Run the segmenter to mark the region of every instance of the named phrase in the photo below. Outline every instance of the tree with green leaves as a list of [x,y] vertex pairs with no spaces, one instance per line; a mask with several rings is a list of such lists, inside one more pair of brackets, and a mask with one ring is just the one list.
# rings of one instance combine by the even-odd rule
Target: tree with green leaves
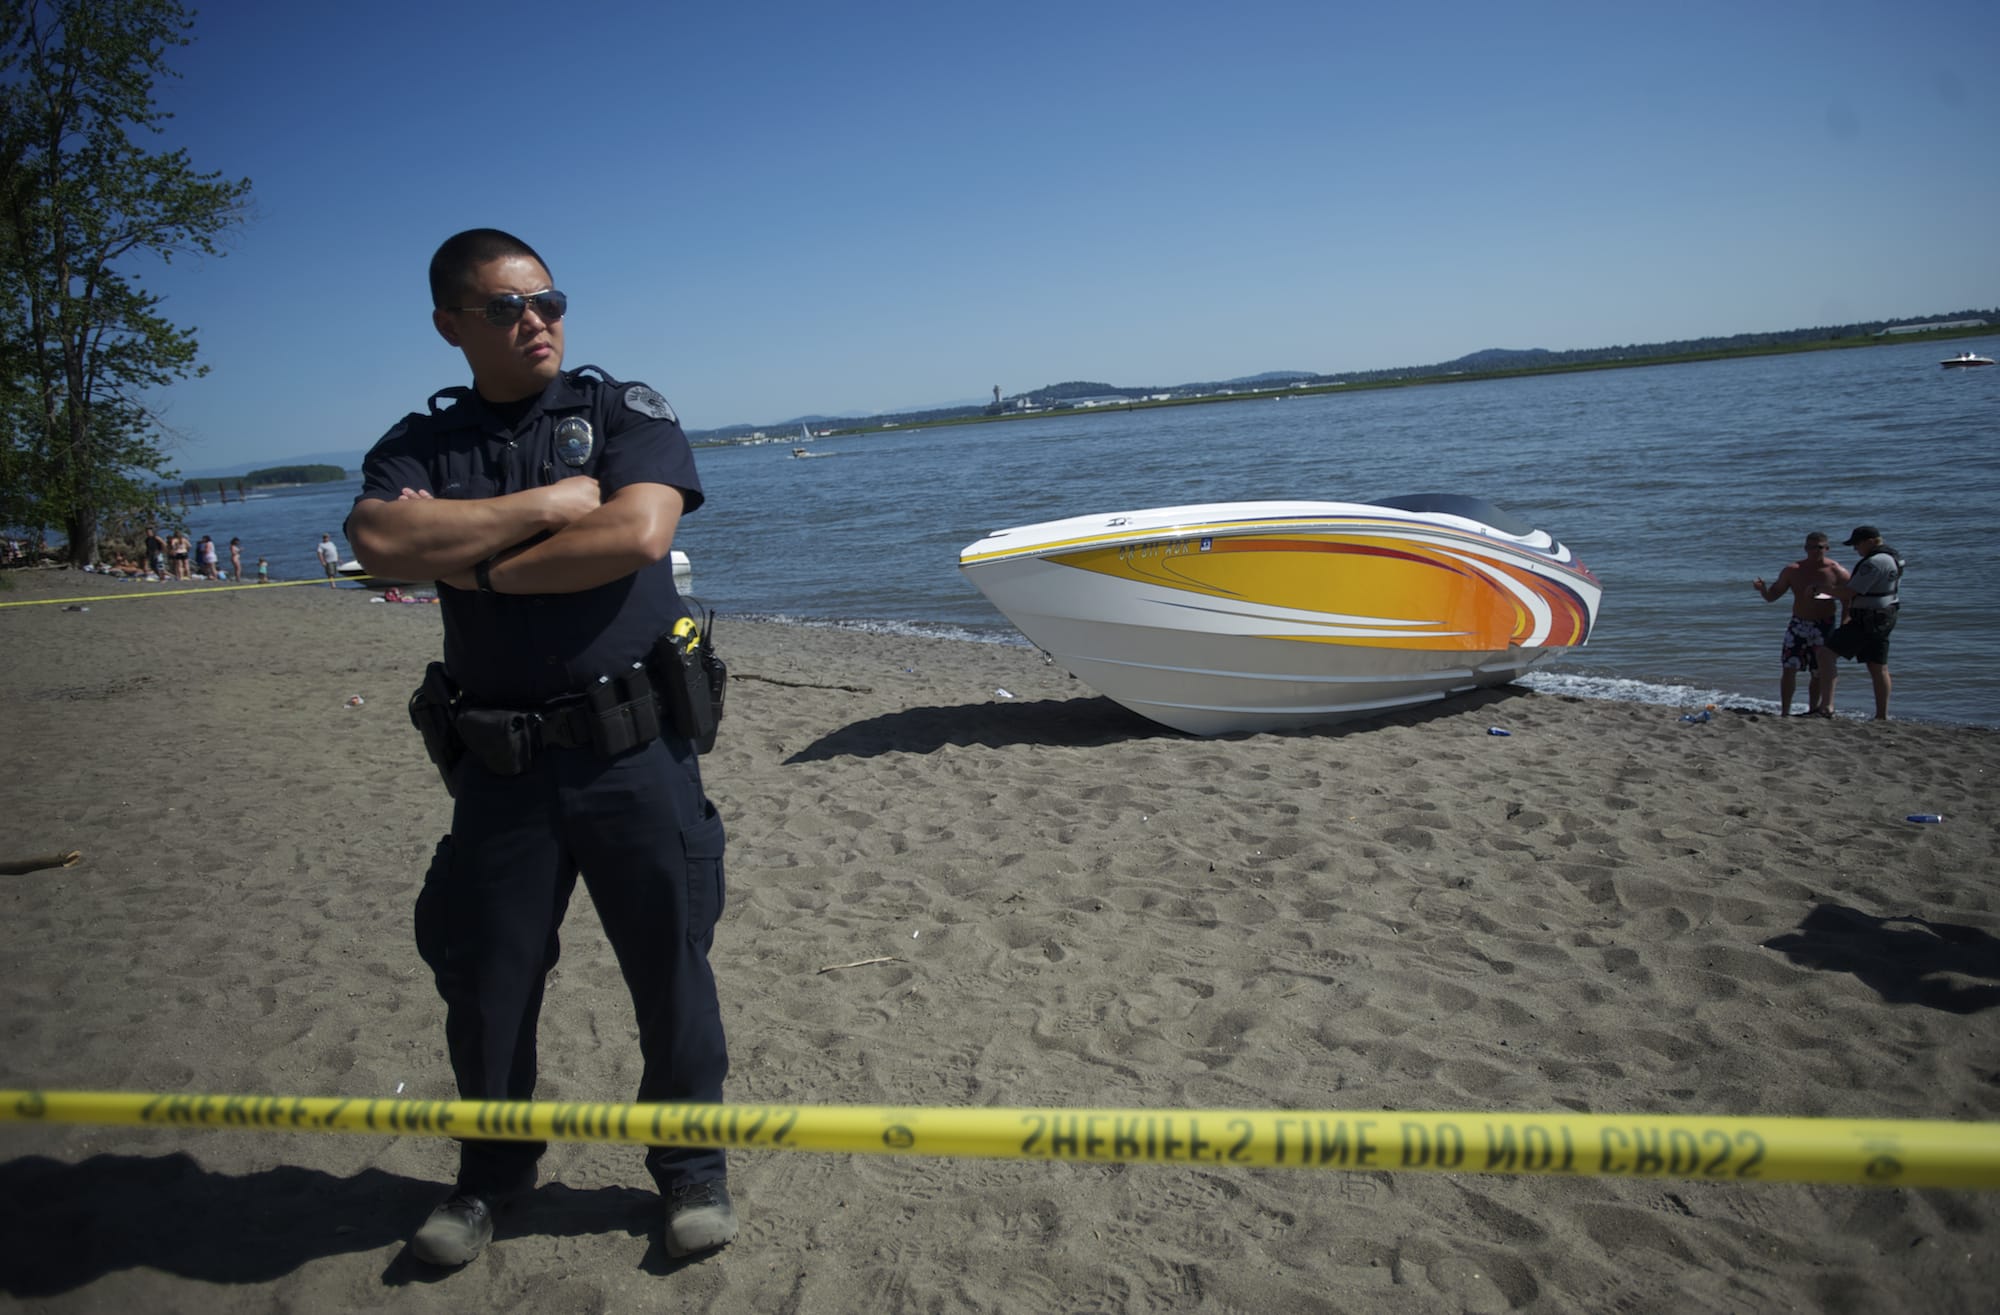
[[154,103],[155,80],[174,75],[164,62],[168,49],[187,45],[194,17],[176,0],[0,0],[0,315],[0,524],[62,527],[73,563],[93,560],[102,519],[147,505],[152,487],[169,474],[156,420],[144,402],[145,391],[204,373],[194,335],[162,314],[162,300],[137,282],[146,265],[190,254],[219,255],[218,238],[244,218],[250,183],[195,171],[185,150],[143,150],[140,138],[160,135],[169,117]]

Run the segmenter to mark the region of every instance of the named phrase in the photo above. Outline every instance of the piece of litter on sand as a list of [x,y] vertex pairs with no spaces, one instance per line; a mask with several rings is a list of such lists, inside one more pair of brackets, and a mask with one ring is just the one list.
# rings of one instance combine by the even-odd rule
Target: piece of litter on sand
[[405,1082],[399,1082],[395,1090],[395,1095],[401,1095],[405,1088]]
[[364,700],[361,696],[357,695],[349,698],[346,702],[348,707],[360,707],[364,705]]
[[86,605],[66,605],[61,609],[66,612],[87,612],[91,609]]
[[1012,693],[1004,688],[996,688],[995,693],[998,697],[1011,699],[1015,696]]
[[840,970],[893,962],[902,961],[894,956],[878,956],[852,962],[827,965],[816,971],[819,975]]

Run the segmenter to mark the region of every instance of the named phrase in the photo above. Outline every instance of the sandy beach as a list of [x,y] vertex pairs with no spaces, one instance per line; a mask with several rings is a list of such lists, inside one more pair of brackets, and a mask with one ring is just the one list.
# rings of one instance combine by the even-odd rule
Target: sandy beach
[[[1731,714],[1686,726],[1670,708],[1502,691],[1332,732],[1199,741],[1142,722],[1025,648],[732,621],[717,636],[733,675],[728,713],[704,774],[729,827],[728,898],[713,956],[732,1048],[731,1100],[812,1104],[1624,1112],[2000,1120],[1999,732]],[[669,1261],[638,1149],[559,1144],[485,1256],[447,1275],[404,1258],[403,1243],[451,1179],[455,1150],[438,1139],[0,1124],[0,1309],[212,1311],[1986,1311],[2000,1282],[2000,1193],[1673,1181],[1073,1164],[738,1152],[730,1166],[743,1231],[732,1248],[689,1264]],[[323,588],[121,584],[67,571],[15,571],[0,598],[0,740],[6,744],[0,863],[76,848],[76,866],[0,877],[0,1087],[443,1099],[454,1095],[436,994],[411,942],[410,906],[450,804],[405,717],[406,696],[440,643],[438,609]],[[640,1071],[629,1002],[581,887],[542,1019],[542,1098],[628,1101]]]

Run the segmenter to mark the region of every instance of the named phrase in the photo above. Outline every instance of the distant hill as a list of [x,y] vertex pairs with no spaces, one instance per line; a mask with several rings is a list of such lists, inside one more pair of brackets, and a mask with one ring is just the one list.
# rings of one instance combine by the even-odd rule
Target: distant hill
[[[346,472],[358,471],[367,449],[342,449],[289,456],[279,459],[284,466],[336,465]],[[272,458],[268,454],[257,459],[228,466],[180,472],[184,479],[210,479],[246,476],[271,464]]]
[[1466,355],[1444,365],[1467,371],[1486,371],[1535,367],[1552,363],[1553,353],[1545,349],[1520,350],[1489,348]]
[[1287,370],[1289,371],[1269,371],[1253,375],[1222,381],[1226,384],[1236,386],[1281,383],[1316,378],[1315,372],[1309,371]]

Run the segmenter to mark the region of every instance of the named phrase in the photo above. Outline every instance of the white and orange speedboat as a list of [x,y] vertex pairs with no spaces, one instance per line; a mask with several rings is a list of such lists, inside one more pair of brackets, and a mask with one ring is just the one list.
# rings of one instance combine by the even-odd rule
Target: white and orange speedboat
[[1194,505],[1075,517],[995,532],[962,550],[959,569],[1027,638],[1075,676],[1135,712],[1176,729],[1206,735],[1321,725],[1510,682],[1552,651],[1584,644],[1597,618],[1600,582],[1557,540],[1480,500],[1454,495],[1416,495],[1375,503],[1261,501]]

